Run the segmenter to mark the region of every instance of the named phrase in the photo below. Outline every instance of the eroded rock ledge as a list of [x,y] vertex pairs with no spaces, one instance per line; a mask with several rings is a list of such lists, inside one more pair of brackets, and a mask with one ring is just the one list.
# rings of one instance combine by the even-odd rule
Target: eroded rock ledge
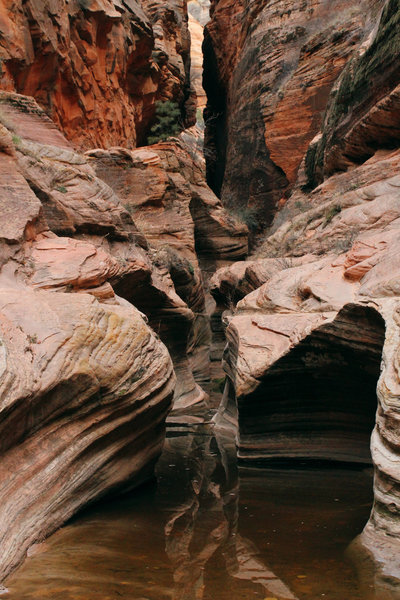
[[[389,52],[389,68],[385,72],[382,61],[387,49],[394,51],[398,44],[398,3],[387,0],[371,34],[354,46],[349,62],[334,85],[320,132],[304,154],[291,195],[278,213],[264,240],[250,259],[218,271],[211,282],[211,289],[223,314],[226,330],[225,370],[228,377],[223,402],[217,420],[221,426],[238,426],[238,452],[242,461],[307,460],[348,461],[375,464],[374,510],[361,538],[361,545],[378,567],[377,580],[382,591],[386,572],[392,583],[400,579],[398,552],[400,537],[400,398],[399,364],[400,256],[399,152],[397,99],[399,82],[398,65]],[[216,2],[214,21],[223,17],[223,3]],[[351,95],[350,107],[346,110],[346,91]],[[226,65],[227,58],[220,56],[220,64]],[[271,90],[270,105],[276,100]]]
[[225,260],[246,256],[247,228],[230,218],[204,182],[204,164],[197,154],[198,140],[190,133],[175,142],[133,151],[119,147],[79,155],[32,98],[2,91],[0,95],[0,208],[2,225],[0,243],[0,397],[2,462],[0,470],[1,540],[0,577],[5,577],[22,559],[31,545],[47,536],[84,505],[104,495],[132,488],[150,476],[164,439],[165,418],[173,405],[179,411],[205,400],[206,394],[197,381],[209,380],[205,363],[208,319],[204,307],[204,291],[195,245],[211,246]]

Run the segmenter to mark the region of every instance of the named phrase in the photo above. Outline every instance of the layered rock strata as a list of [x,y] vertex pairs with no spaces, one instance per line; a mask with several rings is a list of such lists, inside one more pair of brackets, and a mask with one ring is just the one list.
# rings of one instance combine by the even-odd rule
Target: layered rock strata
[[247,228],[239,222],[234,220],[222,207],[220,202],[206,185],[204,177],[204,161],[200,154],[201,142],[198,131],[184,133],[179,142],[168,142],[129,152],[124,149],[115,148],[108,151],[95,150],[86,153],[99,176],[112,187],[152,247],[152,258],[158,268],[165,269],[170,275],[178,294],[187,305],[188,311],[184,319],[182,314],[174,313],[167,307],[152,305],[147,289],[136,289],[130,299],[138,308],[147,314],[153,327],[167,345],[173,358],[179,381],[176,395],[175,410],[184,409],[205,397],[201,387],[210,382],[210,370],[209,357],[211,334],[207,306],[207,290],[201,270],[214,269],[216,264],[231,263],[247,254]]
[[0,12],[0,55],[1,61],[0,88],[34,97],[77,148],[109,147],[120,144],[130,147],[143,144],[154,117],[154,101],[169,99],[179,103],[184,124],[193,124],[195,120],[195,102],[190,83],[190,41],[188,29],[186,3],[181,0],[166,4],[148,0],[122,2],[118,0],[52,0],[51,2],[12,0],[3,3]]
[[138,311],[122,301],[108,306],[87,293],[73,294],[38,291],[24,285],[8,285],[1,281],[1,417],[2,439],[0,480],[1,514],[0,536],[2,551],[0,565],[1,579],[17,566],[30,546],[50,534],[83,506],[105,494],[133,488],[150,476],[164,439],[164,421],[170,407],[174,386],[172,365],[167,351],[146,324]]
[[308,2],[280,0],[272,3],[261,0],[256,2],[225,0],[214,0],[211,4],[211,20],[206,28],[204,47],[206,65],[204,79],[208,100],[206,115],[206,140],[208,167],[208,182],[227,206],[241,214],[256,229],[271,222],[280,201],[284,201],[296,180],[298,169],[309,144],[320,128],[331,88],[356,46],[370,35],[383,2],[362,1],[356,4],[344,0]]
[[[170,355],[136,308],[114,294],[110,281],[131,275],[136,280],[150,273],[150,266],[133,255],[129,264],[122,268],[115,257],[87,241],[59,236],[49,230],[43,205],[28,183],[34,164],[42,171],[44,188],[56,171],[55,162],[70,182],[73,178],[75,193],[79,177],[83,182],[79,197],[82,211],[73,211],[74,195],[69,206],[70,227],[80,228],[99,220],[100,208],[107,212],[107,201],[115,201],[110,190],[96,178],[84,160],[70,149],[67,143],[56,145],[60,138],[46,120],[39,126],[39,107],[31,102],[36,111],[30,121],[28,112],[24,113],[26,122],[37,125],[37,136],[43,131],[47,144],[23,140],[0,125],[1,146],[0,159],[1,186],[0,361],[1,465],[0,472],[1,538],[0,578],[4,577],[23,559],[28,548],[51,533],[81,507],[105,494],[131,488],[150,476],[163,443],[165,418],[171,406],[175,379]],[[128,231],[123,229],[124,211],[111,203],[108,226],[111,239],[129,238]]]
[[[204,393],[194,379],[197,369],[204,378],[204,365],[194,356],[204,357],[204,295],[195,247],[215,232],[220,256],[245,256],[248,230],[230,219],[201,178],[205,165],[196,165],[196,155],[185,149],[185,140],[137,151],[118,148],[85,155],[77,153],[33,99],[4,91],[0,95],[0,208],[2,225],[0,239],[0,404],[2,435],[2,466],[0,470],[1,542],[0,576],[5,577],[23,558],[28,548],[51,533],[81,507],[103,495],[134,487],[150,476],[164,440],[164,422],[174,400],[182,408],[204,399]],[[131,196],[120,196],[95,173],[107,167],[109,175],[127,175],[123,183],[132,188]],[[132,220],[142,211],[148,211],[147,226],[139,229]],[[167,340],[180,382],[176,387],[172,360],[160,337]],[[154,191],[145,198],[135,192],[148,186]]]
[[[214,295],[225,312],[228,342],[225,357],[225,370],[229,378],[218,420],[238,427],[239,455],[243,461],[311,459],[368,463],[371,459],[375,467],[374,508],[360,542],[371,559],[379,562],[379,580],[385,576],[400,580],[400,566],[393,550],[400,540],[400,498],[399,379],[398,375],[400,290],[398,282],[400,235],[398,110],[397,112],[398,65],[394,58],[398,34],[398,3],[387,0],[370,36],[354,47],[351,58],[332,90],[322,128],[305,153],[292,194],[275,218],[267,236],[250,260],[217,272],[211,284]],[[382,60],[387,54],[388,70],[384,70]]]

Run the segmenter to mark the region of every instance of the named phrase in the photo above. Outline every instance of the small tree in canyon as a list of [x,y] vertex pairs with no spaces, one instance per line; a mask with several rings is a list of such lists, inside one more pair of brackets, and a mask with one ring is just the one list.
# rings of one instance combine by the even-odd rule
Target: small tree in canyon
[[148,139],[148,144],[154,144],[161,141],[166,141],[169,137],[178,135],[182,130],[180,119],[181,114],[177,103],[168,100],[166,101],[156,101],[156,121],[151,129]]

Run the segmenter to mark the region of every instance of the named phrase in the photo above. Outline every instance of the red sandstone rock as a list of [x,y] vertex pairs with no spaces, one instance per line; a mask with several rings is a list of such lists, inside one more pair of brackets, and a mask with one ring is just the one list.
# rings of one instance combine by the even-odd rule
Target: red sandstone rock
[[56,0],[44,5],[41,0],[6,0],[0,8],[0,54],[2,67],[0,79],[0,88],[33,96],[70,140],[80,149],[97,146],[107,147],[120,144],[131,147],[144,142],[154,115],[155,100],[171,99],[179,103],[184,119],[191,125],[195,119],[189,79],[190,53],[186,6],[182,0],[166,7],[163,3],[156,1],[89,0],[85,2]]
[[193,16],[189,14],[189,28],[191,39],[191,81],[196,94],[197,104],[197,108],[202,111],[205,107],[207,102],[206,94],[202,85],[203,69],[203,56],[202,52],[203,32],[203,25]]
[[[113,290],[146,285],[161,302],[184,312],[187,306],[177,295],[170,280],[157,271],[143,247],[148,245],[110,188],[98,179],[85,159],[73,151],[32,99],[2,93],[3,122],[12,128],[0,153],[1,219],[0,252],[0,394],[1,464],[0,472],[1,542],[0,575],[1,579],[20,562],[31,545],[51,533],[81,507],[105,494],[134,487],[150,476],[163,442],[165,418],[171,406],[175,379],[171,360],[166,348],[146,323],[142,314]],[[60,237],[49,230],[49,223],[57,230],[65,229],[81,238]]]
[[[0,274],[0,405],[2,434],[2,462],[0,477],[2,551],[0,569],[2,577],[18,564],[31,544],[51,533],[82,506],[107,493],[134,486],[150,476],[163,440],[165,418],[175,394],[176,407],[182,410],[206,397],[192,374],[200,376],[208,347],[205,338],[204,294],[195,251],[195,236],[205,244],[205,237],[215,231],[220,233],[216,244],[222,257],[243,256],[247,248],[247,230],[231,221],[203,181],[204,164],[198,163],[197,144],[185,151],[185,142],[160,145],[157,149],[93,153],[131,161],[130,175],[136,170],[139,184],[146,185],[155,177],[159,182],[153,198],[138,198],[140,207],[158,206],[158,217],[147,219],[151,248],[114,191],[97,177],[91,165],[95,159],[77,154],[32,99],[3,92],[0,164],[2,227],[0,238],[1,269]],[[156,333],[169,343],[179,382],[175,388],[171,359]],[[197,202],[198,234],[189,208],[193,198]],[[146,324],[143,316],[130,302],[147,314],[156,334]],[[157,224],[161,243],[150,232]],[[175,231],[175,244],[169,243],[169,231]],[[23,469],[15,468],[29,458]]]
[[217,194],[221,189],[223,203],[235,210],[248,208],[257,214],[258,224],[269,224],[283,195],[288,193],[295,182],[298,169],[309,144],[320,128],[331,88],[359,41],[367,36],[375,25],[376,11],[384,2],[372,3],[367,0],[357,3],[341,0],[327,3],[322,1],[313,2],[312,6],[304,2],[281,0],[272,3],[261,0],[254,2],[226,0],[214,0],[211,4],[211,20],[206,29],[206,60],[205,81],[208,97],[206,142],[208,151],[208,181]]
[[247,227],[235,221],[224,211],[220,202],[204,183],[204,161],[199,152],[200,141],[195,131],[185,133],[180,139],[130,151],[122,148],[88,151],[86,155],[100,177],[114,190],[154,250],[152,254],[153,262],[170,275],[177,292],[187,305],[187,312],[173,316],[169,306],[167,315],[162,306],[153,306],[149,300],[149,290],[143,289],[130,294],[129,298],[137,307],[148,315],[151,323],[171,351],[178,374],[178,384],[174,409],[182,411],[204,399],[204,394],[193,378],[192,372],[200,384],[209,382],[210,376],[208,359],[210,339],[209,323],[205,310],[205,293],[198,261],[231,261],[247,254]]
[[[359,5],[367,17],[379,17],[378,8],[384,8],[371,35],[364,37],[370,26],[360,25],[355,11],[349,22],[353,34],[342,48],[351,59],[334,85],[320,132],[312,140],[305,157],[300,151],[295,161],[300,169],[290,197],[282,204],[266,237],[248,261],[216,273],[213,279],[213,294],[227,305],[233,296],[238,305],[225,314],[228,344],[223,363],[229,380],[217,421],[238,422],[238,453],[243,460],[294,458],[368,462],[371,452],[375,470],[373,512],[359,542],[373,569],[376,597],[383,597],[393,585],[393,598],[397,593],[399,574],[400,505],[399,370],[399,272],[400,242],[398,108],[399,65],[398,60],[398,1],[388,0],[379,4]],[[295,153],[281,154],[286,163],[278,163],[281,141],[295,133],[298,121],[304,140],[299,139],[299,151],[309,133],[302,109],[285,119],[283,107],[291,105],[291,88],[297,77],[290,71],[282,84],[283,95],[267,117],[269,125],[265,131],[273,158],[287,173],[294,173],[290,165]],[[228,107],[232,112],[235,100],[254,117],[252,96],[238,95],[233,98],[234,82],[242,57],[229,52],[235,65],[231,81],[228,70],[219,69],[229,86]],[[216,35],[232,3],[216,2],[210,33]],[[253,14],[252,40],[263,13],[262,3],[256,3],[261,12]],[[262,51],[260,60],[273,69],[273,53]],[[315,54],[333,51],[323,41]],[[246,48],[250,36],[239,38],[238,48]],[[217,57],[221,65],[228,65],[228,57],[221,52]],[[228,166],[225,185],[235,185]],[[337,47],[344,43],[349,31],[345,26]],[[312,61],[305,51],[304,74]],[[293,17],[276,13],[276,22]],[[252,164],[250,174],[256,178],[258,165]],[[284,2],[270,4],[271,10],[278,10]],[[229,134],[237,141],[237,129],[232,127]],[[318,2],[310,23],[323,5]],[[260,275],[249,276],[255,264]],[[290,58],[288,45],[282,60]],[[276,60],[279,56],[280,45],[275,47]],[[268,273],[264,265],[275,265]],[[254,283],[253,291],[242,297]],[[337,22],[348,13],[344,9]]]
[[1,517],[0,536],[2,549],[0,571],[2,578],[22,560],[29,546],[50,534],[81,507],[104,494],[133,487],[149,477],[163,442],[164,422],[172,398],[174,377],[168,352],[145,323],[139,312],[131,306],[117,303],[113,306],[102,304],[87,294],[70,294],[47,291],[35,291],[23,285],[8,286],[2,275],[0,285],[0,311],[1,351],[0,368],[2,451],[0,474]]
[[[182,410],[205,399],[205,392],[196,381],[207,379],[209,341],[202,282],[195,247],[199,245],[199,256],[215,253],[222,261],[244,256],[247,250],[247,229],[230,218],[204,183],[204,164],[199,156],[198,138],[186,134],[183,140],[135,151],[124,149],[98,150],[86,156],[76,153],[32,98],[3,91],[0,159],[2,228],[0,239],[1,354],[0,387],[3,436],[0,494],[7,517],[1,518],[2,551],[0,569],[2,577],[18,564],[31,544],[51,533],[82,506],[104,494],[135,486],[150,475],[162,444],[165,418],[174,395],[176,410]],[[115,174],[126,175],[124,183],[130,186],[130,195],[122,194],[122,203],[116,192],[97,176],[93,167],[107,161],[116,161]],[[147,210],[147,219],[139,220],[149,239],[136,227],[131,214],[139,215]],[[170,358],[158,335],[169,344],[178,380],[176,387]],[[141,313],[129,303],[134,303],[147,317],[155,332],[148,327]],[[31,459],[22,471],[15,468],[28,455]],[[138,194],[151,183],[154,193]]]

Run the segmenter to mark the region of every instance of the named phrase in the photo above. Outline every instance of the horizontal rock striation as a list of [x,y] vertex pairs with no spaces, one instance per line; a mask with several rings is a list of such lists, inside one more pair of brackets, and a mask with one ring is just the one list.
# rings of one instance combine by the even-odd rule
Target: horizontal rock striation
[[209,320],[205,308],[205,294],[197,253],[214,251],[223,262],[246,256],[248,228],[231,218],[204,182],[204,163],[199,154],[199,138],[188,132],[175,141],[135,150],[119,147],[79,154],[32,98],[4,90],[0,94],[0,390],[1,465],[0,470],[0,538],[1,542],[0,575],[2,579],[21,562],[29,548],[52,532],[85,505],[105,495],[131,489],[150,477],[163,443],[166,417],[171,408],[183,412],[207,398],[199,383],[208,382]]
[[[217,420],[221,425],[238,426],[238,452],[243,462],[262,461],[322,460],[367,463],[372,459],[375,468],[374,505],[371,517],[359,541],[358,559],[374,565],[377,598],[398,589],[400,574],[398,547],[400,537],[399,348],[399,263],[400,249],[398,98],[399,77],[397,55],[398,3],[389,1],[365,7],[365,21],[361,28],[353,28],[345,59],[335,77],[330,95],[326,87],[326,114],[320,121],[322,129],[299,155],[297,177],[290,194],[251,258],[216,272],[210,287],[224,313],[227,339],[224,366],[228,379]],[[229,1],[216,2],[212,28],[229,14]],[[219,56],[220,65],[239,65],[241,59],[228,44],[229,54]],[[272,121],[280,119],[280,101],[272,111]],[[219,72],[229,81],[229,69]],[[290,75],[284,90],[295,80]]]
[[169,2],[167,7],[161,2],[147,0],[122,2],[118,0],[55,0],[45,3],[35,0],[10,0],[2,5],[0,25],[1,88],[34,97],[76,147],[82,150],[96,146],[108,147],[120,144],[130,147],[143,144],[154,118],[154,101],[169,99],[179,103],[184,123],[193,124],[195,120],[195,104],[190,82],[190,41],[188,29],[186,3],[182,1]]
[[[311,319],[306,315],[293,317],[282,315],[253,317],[252,326],[260,329],[259,340],[265,349],[264,354],[268,356],[267,347],[275,348],[270,355],[271,366],[260,378],[260,361],[254,358],[251,376],[261,380],[254,391],[240,395],[238,381],[236,385],[237,393],[238,418],[240,423],[239,457],[245,459],[286,459],[371,462],[369,446],[371,432],[374,426],[376,409],[376,385],[379,375],[385,327],[383,318],[372,308],[346,305],[333,319],[331,313],[322,313]],[[242,328],[249,328],[248,322],[238,320],[234,338],[244,345],[253,338]],[[256,356],[260,344],[251,350]],[[231,350],[241,355],[241,349],[237,347]],[[247,350],[246,359],[251,358]],[[236,328],[234,319],[231,327]]]

